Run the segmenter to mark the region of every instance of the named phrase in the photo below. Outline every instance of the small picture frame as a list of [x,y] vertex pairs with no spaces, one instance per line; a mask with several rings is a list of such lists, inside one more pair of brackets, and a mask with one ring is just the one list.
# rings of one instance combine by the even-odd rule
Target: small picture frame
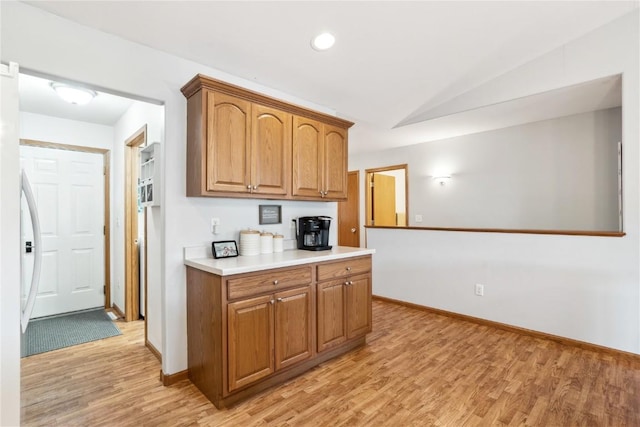
[[153,183],[149,183],[146,187],[146,201],[150,203],[153,202]]
[[237,245],[235,240],[229,240],[227,241],[218,241],[212,242],[212,252],[215,259],[225,258],[230,257],[238,257],[238,252]]
[[281,205],[259,205],[259,224],[282,224],[281,215]]

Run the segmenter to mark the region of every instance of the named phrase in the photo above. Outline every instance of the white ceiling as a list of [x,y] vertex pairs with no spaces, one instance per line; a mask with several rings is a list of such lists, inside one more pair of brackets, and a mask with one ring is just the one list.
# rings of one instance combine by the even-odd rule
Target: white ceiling
[[19,99],[21,111],[80,121],[113,126],[135,101],[103,92],[97,92],[97,96],[87,105],[75,105],[62,100],[50,86],[52,80],[29,75],[22,73],[19,79]]
[[[242,77],[334,110],[340,116],[356,122],[359,146],[350,146],[350,152],[420,142],[426,137],[420,135],[420,114],[564,44],[637,8],[638,1],[467,1],[391,1],[255,2],[235,1],[123,1],[119,2],[27,1],[32,5],[84,25]],[[335,46],[327,52],[318,52],[310,48],[311,37],[324,30],[330,30],[337,38]],[[406,121],[419,123],[408,126],[397,126]],[[436,139],[440,134],[431,132],[429,139]],[[445,125],[451,118],[437,119]],[[441,136],[447,135],[444,127]]]

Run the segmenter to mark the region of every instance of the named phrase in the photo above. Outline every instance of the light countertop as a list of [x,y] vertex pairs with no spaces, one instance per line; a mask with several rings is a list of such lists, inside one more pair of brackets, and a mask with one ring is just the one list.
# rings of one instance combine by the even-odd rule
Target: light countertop
[[221,276],[225,276],[237,274],[305,264],[343,259],[374,254],[375,249],[334,246],[331,250],[319,251],[293,250],[286,250],[280,253],[264,254],[252,256],[241,256],[229,258],[217,259],[212,258],[206,247],[184,247],[184,264],[188,266],[212,273]]

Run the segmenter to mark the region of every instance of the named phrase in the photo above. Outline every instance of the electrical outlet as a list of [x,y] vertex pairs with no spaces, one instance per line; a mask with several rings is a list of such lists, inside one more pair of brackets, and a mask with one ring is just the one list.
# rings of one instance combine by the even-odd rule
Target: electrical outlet
[[415,217],[415,222],[417,223],[421,223],[423,220],[423,218],[421,214],[416,214]]
[[479,296],[483,296],[484,294],[484,285],[480,284],[475,284],[475,295]]

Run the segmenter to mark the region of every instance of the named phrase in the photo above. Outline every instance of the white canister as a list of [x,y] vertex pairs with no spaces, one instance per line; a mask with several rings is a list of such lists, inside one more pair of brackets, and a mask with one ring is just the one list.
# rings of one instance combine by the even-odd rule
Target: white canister
[[284,248],[284,236],[279,234],[275,234],[273,237],[273,251],[274,253],[278,253],[283,252]]
[[260,232],[253,230],[249,229],[247,230],[242,230],[240,233],[240,255],[245,256],[251,256],[260,254]]
[[261,253],[265,254],[272,253],[273,251],[273,234],[268,232],[264,232],[260,234],[260,241]]

